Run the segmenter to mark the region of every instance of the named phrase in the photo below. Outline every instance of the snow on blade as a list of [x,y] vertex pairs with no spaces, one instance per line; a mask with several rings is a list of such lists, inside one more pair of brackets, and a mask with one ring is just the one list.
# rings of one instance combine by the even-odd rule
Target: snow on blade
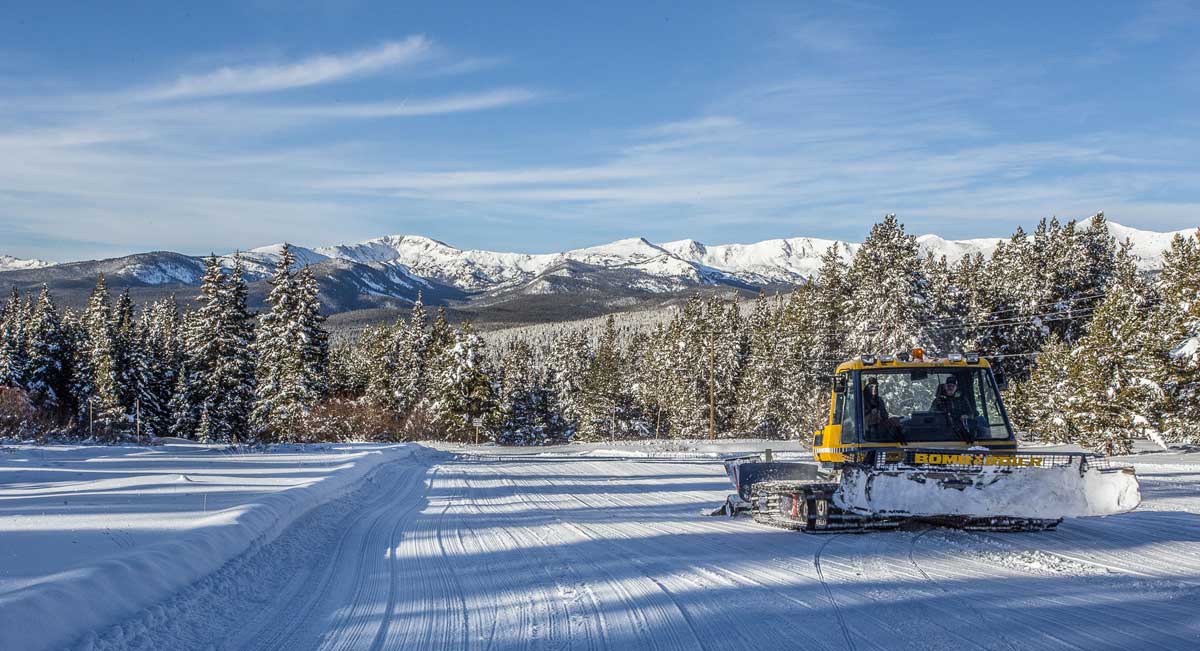
[[1081,474],[1076,467],[1055,467],[1015,471],[1001,468],[990,468],[969,472],[925,471],[872,471],[848,467],[834,500],[840,507],[860,513],[938,516],[1001,517],[1051,519],[1113,515],[1132,511],[1141,501],[1138,482],[1133,472],[1090,469]]

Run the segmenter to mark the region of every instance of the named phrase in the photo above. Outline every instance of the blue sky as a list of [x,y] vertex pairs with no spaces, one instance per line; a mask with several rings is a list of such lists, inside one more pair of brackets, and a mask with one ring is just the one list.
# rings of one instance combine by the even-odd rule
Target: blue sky
[[1128,226],[1167,231],[1200,225],[1200,2],[1072,3],[648,3],[426,3],[253,0],[233,3],[7,3],[0,24],[0,253],[62,261],[162,249],[198,254],[284,241],[316,246],[405,233],[428,235],[460,247],[539,252],[594,244],[637,235],[660,241],[690,237],[714,244],[806,235],[859,240],[884,212],[897,212],[911,231],[952,237],[1001,236],[1044,216],[1083,217],[1099,209]]

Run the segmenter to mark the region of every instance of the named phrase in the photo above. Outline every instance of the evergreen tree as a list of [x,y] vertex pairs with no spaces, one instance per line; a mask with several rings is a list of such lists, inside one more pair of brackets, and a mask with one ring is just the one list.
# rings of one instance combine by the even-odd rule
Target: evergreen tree
[[138,378],[138,409],[143,433],[149,436],[163,437],[170,435],[173,420],[170,403],[178,377],[180,360],[178,333],[180,325],[177,307],[173,298],[158,302],[143,311],[139,320],[136,353],[134,357]]
[[781,356],[780,329],[778,318],[770,306],[766,295],[760,291],[748,324],[748,353],[744,370],[738,389],[736,430],[739,435],[760,438],[776,438],[785,431],[789,411],[785,395],[782,391],[784,370]]
[[501,417],[495,397],[495,389],[484,353],[483,339],[468,330],[453,331],[453,343],[443,354],[438,365],[434,370],[434,399],[432,407],[436,420],[454,440],[478,442],[493,440]]
[[117,389],[124,414],[134,414],[134,404],[137,394],[137,371],[134,359],[137,336],[133,302],[129,290],[125,289],[119,296],[112,318],[112,347]]
[[100,274],[82,317],[84,336],[82,355],[86,361],[78,366],[90,375],[85,385],[89,391],[80,395],[80,408],[86,410],[85,416],[102,429],[124,428],[128,423],[121,399],[121,383],[115,349],[111,301],[104,276]]
[[591,364],[592,352],[590,343],[585,333],[577,330],[567,330],[559,333],[552,341],[546,364],[550,379],[550,385],[568,428],[569,436],[573,436],[579,428],[586,415],[583,393],[587,380],[587,374]]
[[928,281],[929,312],[932,324],[929,328],[929,344],[933,351],[943,353],[962,351],[967,341],[964,325],[968,317],[969,298],[957,283],[956,278],[945,256],[934,257],[930,252],[923,262],[923,272]]
[[1142,436],[1158,417],[1155,411],[1161,400],[1151,379],[1156,371],[1147,324],[1148,313],[1153,299],[1150,288],[1140,276],[1126,244],[1119,251],[1116,267],[1105,298],[1095,313],[1087,333],[1077,346],[1069,378],[1071,393],[1068,402],[1068,417],[1077,443],[1110,454],[1128,453],[1133,439]]
[[292,271],[295,260],[289,246],[285,245],[278,261],[267,300],[271,310],[261,318],[255,344],[258,357],[256,375],[256,399],[252,418],[259,431],[272,435],[279,440],[297,440],[312,409],[328,392],[328,337],[322,326],[317,284],[310,270],[306,267],[297,272]]
[[1073,419],[1072,398],[1075,392],[1072,379],[1073,357],[1071,347],[1058,338],[1057,334],[1051,334],[1042,348],[1028,380],[1014,385],[1007,400],[1008,411],[1014,426],[1026,439],[1060,444],[1080,441]]
[[537,368],[532,347],[524,340],[516,340],[509,345],[502,358],[500,372],[501,380],[497,397],[503,423],[497,435],[497,442],[506,445],[532,445],[563,441],[565,433],[565,425],[553,402],[553,392],[546,386],[545,377]]
[[875,226],[856,254],[847,275],[850,297],[847,305],[845,321],[849,328],[848,347],[859,353],[888,353],[928,344],[929,303],[927,296],[927,282],[921,271],[917,243],[914,236],[906,234],[903,227],[892,213]]
[[5,386],[23,389],[26,383],[29,365],[26,337],[27,312],[22,304],[19,293],[14,286],[0,316],[0,386]]
[[28,373],[26,383],[31,403],[37,408],[49,412],[54,412],[69,406],[69,389],[70,351],[68,338],[47,287],[43,285],[29,322],[27,342]]
[[254,334],[254,321],[247,308],[247,289],[240,255],[235,255],[231,274],[218,296],[219,314],[217,333],[217,354],[208,387],[215,393],[208,396],[207,404],[215,411],[215,421],[220,424],[215,428],[223,440],[230,438],[236,442],[246,437],[250,429],[250,419],[255,393],[255,362],[253,354]]
[[632,413],[632,398],[627,392],[622,376],[623,362],[614,318],[610,315],[605,322],[604,330],[590,359],[581,387],[581,420],[577,437],[581,440],[611,440],[619,436],[624,436],[629,432]]
[[1175,236],[1164,256],[1164,266],[1158,282],[1162,301],[1151,322],[1159,334],[1155,338],[1161,351],[1166,353],[1159,356],[1157,380],[1164,393],[1161,427],[1163,443],[1200,443],[1200,243],[1200,230],[1192,237]]
[[181,319],[178,340],[180,359],[174,387],[169,405],[172,422],[170,429],[172,435],[181,438],[192,438],[196,436],[205,404],[207,381],[207,369],[203,362],[204,352],[207,348],[207,330],[199,310],[189,312]]

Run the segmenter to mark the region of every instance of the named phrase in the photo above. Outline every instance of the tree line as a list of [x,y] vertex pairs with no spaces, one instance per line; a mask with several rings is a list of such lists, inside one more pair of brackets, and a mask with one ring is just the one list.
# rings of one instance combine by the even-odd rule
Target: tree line
[[0,313],[0,388],[0,427],[17,436],[60,434],[114,438],[131,435],[173,436],[205,442],[235,442],[253,440],[294,440],[310,412],[328,396],[328,341],[319,307],[317,282],[307,267],[296,269],[294,256],[285,246],[270,284],[267,312],[257,318],[247,310],[247,289],[239,257],[227,273],[214,255],[206,259],[200,294],[193,309],[182,312],[173,297],[136,309],[127,289],[113,304],[104,276],[100,275],[83,311],[59,310],[45,286],[35,300],[23,300],[15,288]]
[[237,263],[228,273],[210,258],[196,307],[182,314],[171,300],[146,306],[137,317],[126,293],[110,309],[102,278],[83,313],[58,315],[48,292],[24,304],[16,294],[5,307],[0,344],[0,383],[21,389],[37,414],[56,413],[80,430],[87,411],[108,430],[127,430],[138,408],[147,432],[210,441],[278,440],[431,439],[526,445],[578,440],[731,437],[803,438],[822,425],[828,411],[828,377],[838,363],[861,353],[889,353],[920,346],[936,353],[979,350],[1014,381],[1006,396],[1013,421],[1032,438],[1122,453],[1140,436],[1167,442],[1200,442],[1200,259],[1196,238],[1175,237],[1159,274],[1140,273],[1128,243],[1115,242],[1101,213],[1084,223],[1043,220],[1031,234],[1019,229],[988,256],[975,253],[953,263],[927,253],[892,214],[878,223],[852,257],[835,246],[825,252],[815,278],[789,293],[743,302],[735,296],[694,296],[651,327],[623,328],[610,316],[598,331],[559,325],[493,346],[468,323],[451,325],[440,308],[432,320],[419,297],[406,317],[331,346],[323,329],[315,281],[285,250],[273,277],[268,312],[256,318],[245,309],[245,286]]

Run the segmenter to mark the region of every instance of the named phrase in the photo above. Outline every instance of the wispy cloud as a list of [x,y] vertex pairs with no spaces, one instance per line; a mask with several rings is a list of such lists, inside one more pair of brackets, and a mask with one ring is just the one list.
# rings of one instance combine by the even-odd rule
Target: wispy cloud
[[164,100],[271,92],[324,84],[380,72],[389,68],[413,63],[431,55],[433,43],[423,36],[412,36],[401,41],[388,42],[373,48],[337,55],[321,55],[286,64],[227,67],[201,74],[180,76],[173,82],[136,93],[138,98],[148,100]]
[[470,112],[522,104],[540,98],[541,94],[534,90],[521,88],[502,88],[483,92],[462,94],[432,99],[369,103],[346,104],[284,108],[270,111],[292,116],[322,118],[369,118],[410,117]]

